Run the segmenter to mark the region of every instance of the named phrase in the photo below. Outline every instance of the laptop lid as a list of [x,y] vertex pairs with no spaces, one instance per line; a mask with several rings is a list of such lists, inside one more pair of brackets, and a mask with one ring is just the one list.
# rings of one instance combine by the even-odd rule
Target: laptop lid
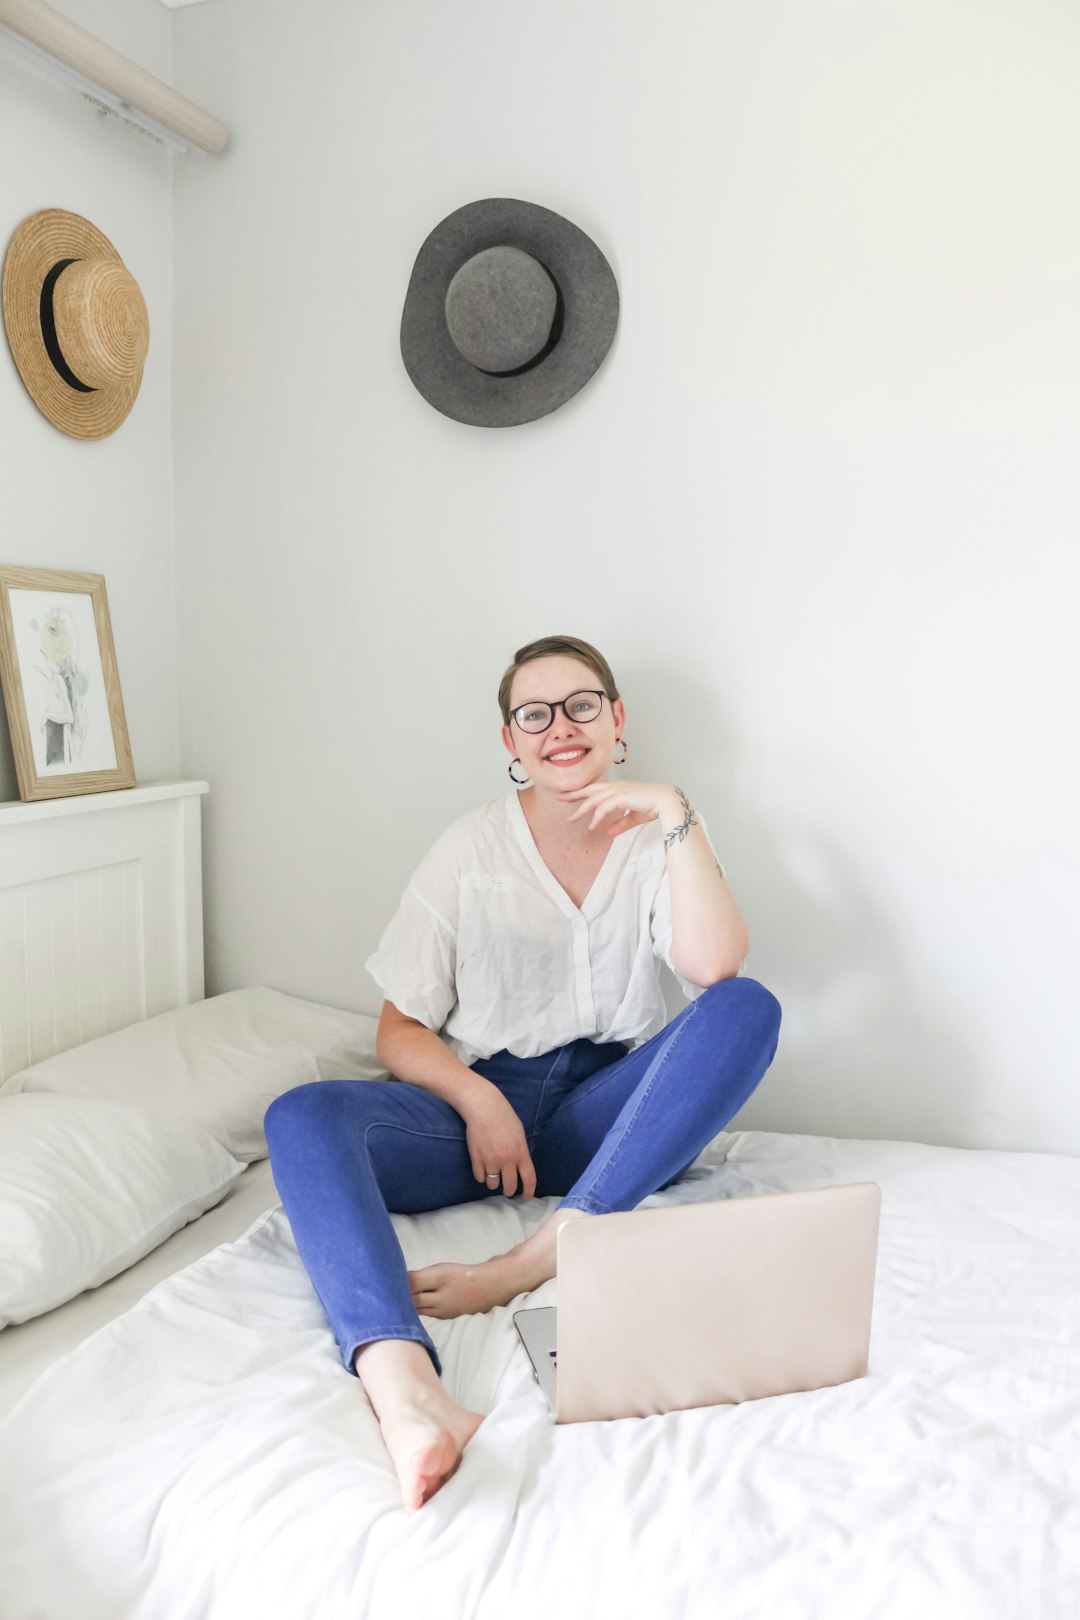
[[880,1187],[866,1183],[611,1214],[566,1223],[558,1233],[557,1389],[556,1420],[568,1422],[646,1415],[830,1386],[866,1374],[880,1209]]
[[556,1337],[557,1307],[525,1307],[513,1313],[512,1320],[532,1364],[536,1379],[554,1416],[557,1404]]

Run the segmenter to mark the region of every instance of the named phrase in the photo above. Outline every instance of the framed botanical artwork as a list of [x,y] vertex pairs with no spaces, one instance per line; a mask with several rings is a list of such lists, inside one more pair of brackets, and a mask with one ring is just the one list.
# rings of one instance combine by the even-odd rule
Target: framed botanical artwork
[[103,576],[0,565],[0,672],[21,800],[28,801],[133,787],[135,780]]

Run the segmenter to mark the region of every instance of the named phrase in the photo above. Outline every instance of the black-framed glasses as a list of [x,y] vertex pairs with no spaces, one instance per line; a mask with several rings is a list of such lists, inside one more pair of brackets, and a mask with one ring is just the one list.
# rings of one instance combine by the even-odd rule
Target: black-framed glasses
[[567,720],[574,723],[592,723],[602,712],[604,693],[600,691],[580,691],[572,694],[560,702],[535,701],[518,706],[511,713],[522,731],[532,734],[542,733],[552,725],[557,709],[562,708]]

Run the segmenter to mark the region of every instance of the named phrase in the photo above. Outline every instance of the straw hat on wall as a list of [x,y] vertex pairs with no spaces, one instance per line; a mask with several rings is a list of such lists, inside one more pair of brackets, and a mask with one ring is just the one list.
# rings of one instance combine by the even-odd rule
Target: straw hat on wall
[[55,426],[76,439],[100,439],[112,433],[128,416],[139,390],[149,339],[148,315],[141,291],[108,238],[84,217],[57,208],[31,214],[16,230],[9,245],[3,270],[3,314],[6,333],[19,372],[36,405]]

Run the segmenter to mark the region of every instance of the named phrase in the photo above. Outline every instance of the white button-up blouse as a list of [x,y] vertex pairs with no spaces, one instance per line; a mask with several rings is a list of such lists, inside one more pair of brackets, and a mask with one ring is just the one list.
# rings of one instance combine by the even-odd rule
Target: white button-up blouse
[[[413,875],[380,944],[365,965],[388,1000],[402,1013],[437,1032],[467,1066],[504,1048],[521,1057],[538,1056],[579,1038],[637,1046],[663,1028],[667,1018],[659,977],[659,960],[671,965],[671,907],[662,829],[656,820],[614,837],[602,867],[579,910],[543,862],[515,790],[460,818],[436,842]],[[702,990],[679,979],[691,1000]]]

